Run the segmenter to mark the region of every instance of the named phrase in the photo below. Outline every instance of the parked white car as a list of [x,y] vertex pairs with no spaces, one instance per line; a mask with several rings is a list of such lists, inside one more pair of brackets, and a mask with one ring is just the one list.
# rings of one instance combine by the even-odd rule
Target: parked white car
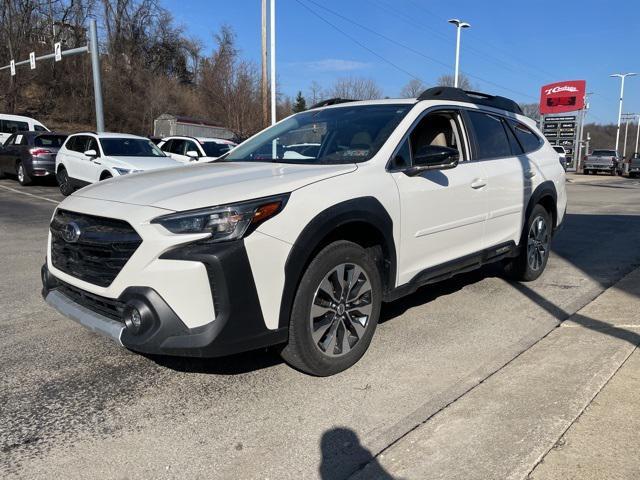
[[[51,221],[47,260],[42,271],[43,293],[48,303],[68,317],[134,351],[168,355],[215,356],[280,344],[283,358],[298,369],[316,375],[330,375],[354,365],[368,349],[379,319],[381,306],[426,285],[492,262],[501,262],[508,277],[522,281],[538,279],[547,265],[552,237],[563,221],[567,204],[565,174],[551,145],[514,101],[442,86],[425,91],[419,98],[349,102],[333,100],[287,118],[247,140],[219,161],[131,176],[107,184],[90,186],[60,203]],[[287,160],[284,146],[319,142],[316,156],[303,155]]]
[[214,160],[227,153],[236,146],[236,143],[228,140],[214,138],[179,136],[165,137],[157,146],[168,155],[175,160],[183,163],[187,163],[195,161],[209,161]]
[[76,189],[106,179],[144,171],[179,166],[179,163],[167,156],[152,142],[147,138],[127,134],[83,132],[69,136],[64,144],[57,154],[55,169],[60,190],[65,196],[71,194]]
[[32,118],[18,115],[0,114],[0,146],[13,134],[19,131],[35,131],[39,132],[50,131],[43,124]]

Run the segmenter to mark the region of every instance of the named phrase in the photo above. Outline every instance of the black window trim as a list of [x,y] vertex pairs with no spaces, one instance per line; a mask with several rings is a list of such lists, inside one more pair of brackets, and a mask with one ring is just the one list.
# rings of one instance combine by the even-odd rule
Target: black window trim
[[421,112],[406,130],[401,139],[396,146],[393,151],[385,166],[385,171],[392,173],[402,172],[410,167],[394,168],[392,165],[395,158],[398,153],[415,128],[426,115],[440,111],[449,112],[458,112],[462,121],[458,122],[461,129],[462,136],[461,140],[463,144],[463,159],[460,160],[460,164],[462,164],[474,161],[471,154],[471,139],[467,128],[465,119],[463,115],[463,107],[452,105],[438,105],[427,108]]

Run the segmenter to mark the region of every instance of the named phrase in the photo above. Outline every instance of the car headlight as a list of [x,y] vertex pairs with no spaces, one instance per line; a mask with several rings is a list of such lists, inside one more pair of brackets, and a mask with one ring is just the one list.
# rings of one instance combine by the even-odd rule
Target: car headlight
[[282,211],[290,195],[285,194],[232,204],[170,214],[155,218],[151,223],[159,224],[172,233],[185,234],[210,233],[210,237],[205,241],[214,242],[239,239],[254,230],[258,225]]
[[114,170],[120,175],[125,175],[131,173],[143,172],[141,171],[143,170],[131,169],[114,167]]

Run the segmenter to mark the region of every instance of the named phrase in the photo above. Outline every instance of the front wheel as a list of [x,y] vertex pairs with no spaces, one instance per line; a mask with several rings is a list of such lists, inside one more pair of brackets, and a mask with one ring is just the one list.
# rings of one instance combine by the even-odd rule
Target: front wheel
[[337,241],[322,249],[309,265],[302,277],[294,300],[289,328],[289,341],[281,353],[284,360],[292,366],[304,372],[318,376],[330,376],[351,367],[363,356],[369,346],[379,319],[382,295],[380,274],[375,262],[367,251],[357,244],[346,241]]
[[505,273],[514,280],[529,282],[535,280],[541,275],[545,268],[549,257],[552,229],[553,228],[550,214],[545,208],[538,204],[534,208],[528,218],[524,228],[520,244],[520,251],[518,256],[508,261],[505,265]]

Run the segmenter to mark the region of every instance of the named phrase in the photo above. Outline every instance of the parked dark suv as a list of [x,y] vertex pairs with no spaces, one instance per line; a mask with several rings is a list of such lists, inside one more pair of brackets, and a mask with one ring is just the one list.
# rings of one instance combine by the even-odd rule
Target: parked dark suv
[[26,131],[13,133],[0,148],[0,176],[7,174],[16,175],[21,185],[29,185],[37,178],[55,178],[55,160],[57,152],[67,138],[66,134],[50,132]]

